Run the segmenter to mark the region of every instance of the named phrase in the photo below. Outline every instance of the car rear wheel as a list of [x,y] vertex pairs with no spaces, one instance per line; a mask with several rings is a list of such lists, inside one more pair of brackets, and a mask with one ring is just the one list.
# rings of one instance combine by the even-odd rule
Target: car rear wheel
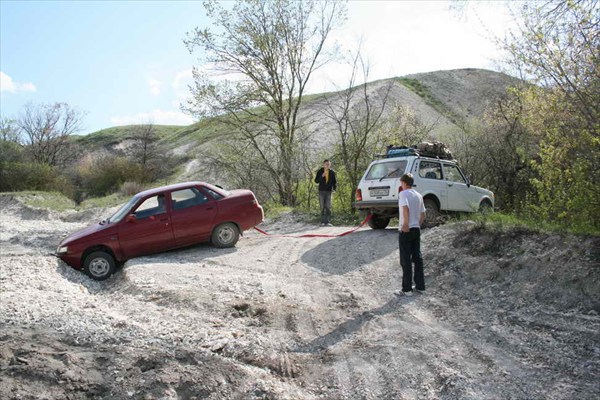
[[85,258],[84,265],[84,272],[90,277],[95,280],[101,281],[107,279],[115,272],[116,264],[112,255],[104,251],[94,251]]
[[434,199],[428,198],[424,200],[424,204],[426,211],[426,218],[424,223],[425,227],[429,227],[434,226],[441,223],[441,215],[439,207],[437,203]]
[[373,229],[385,229],[388,225],[390,221],[390,217],[385,217],[377,216],[373,215],[371,219],[368,221],[368,225]]
[[225,223],[216,227],[213,232],[211,240],[214,246],[221,248],[233,247],[237,242],[239,238],[239,231],[236,225],[232,223]]

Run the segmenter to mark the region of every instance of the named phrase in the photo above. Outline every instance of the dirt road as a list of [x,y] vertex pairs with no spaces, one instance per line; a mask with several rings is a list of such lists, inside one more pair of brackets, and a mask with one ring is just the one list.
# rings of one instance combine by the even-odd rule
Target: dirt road
[[[0,398],[265,399],[537,399],[597,398],[600,391],[600,276],[599,239],[542,235],[524,231],[496,232],[468,222],[423,231],[427,293],[403,299],[393,294],[401,282],[396,231],[363,229],[342,238],[277,238],[248,232],[234,249],[218,249],[206,245],[130,260],[119,273],[106,282],[95,282],[43,253],[51,251],[65,234],[81,227],[85,219],[102,215],[105,209],[83,215],[54,213],[26,208],[12,197],[1,199],[0,329]],[[350,227],[321,228],[300,222],[292,214],[264,225],[270,232],[342,232]]]

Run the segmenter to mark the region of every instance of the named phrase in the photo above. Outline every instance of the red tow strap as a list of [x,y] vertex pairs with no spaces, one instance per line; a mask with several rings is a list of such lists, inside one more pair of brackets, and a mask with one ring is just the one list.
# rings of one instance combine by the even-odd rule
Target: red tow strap
[[256,227],[253,228],[262,234],[273,237],[299,238],[328,238],[341,237],[352,233],[362,227],[371,219],[372,215],[370,213],[360,224],[360,225],[348,231],[338,234],[314,234],[292,235],[273,235],[266,232]]

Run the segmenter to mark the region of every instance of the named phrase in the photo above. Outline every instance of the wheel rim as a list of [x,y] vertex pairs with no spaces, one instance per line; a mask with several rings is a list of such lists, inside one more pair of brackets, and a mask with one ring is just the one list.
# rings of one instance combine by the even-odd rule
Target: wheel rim
[[89,270],[92,275],[97,277],[101,277],[107,274],[110,269],[110,265],[108,261],[102,258],[95,258],[90,262],[89,266]]
[[232,227],[228,226],[221,228],[218,233],[218,237],[220,242],[225,244],[230,243],[233,239],[235,235],[235,233]]

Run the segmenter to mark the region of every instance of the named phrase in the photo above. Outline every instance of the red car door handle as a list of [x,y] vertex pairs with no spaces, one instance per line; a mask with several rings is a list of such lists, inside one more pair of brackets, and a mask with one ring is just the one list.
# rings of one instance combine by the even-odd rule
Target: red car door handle
[[204,209],[206,210],[211,210],[215,207],[208,207],[206,208]]

